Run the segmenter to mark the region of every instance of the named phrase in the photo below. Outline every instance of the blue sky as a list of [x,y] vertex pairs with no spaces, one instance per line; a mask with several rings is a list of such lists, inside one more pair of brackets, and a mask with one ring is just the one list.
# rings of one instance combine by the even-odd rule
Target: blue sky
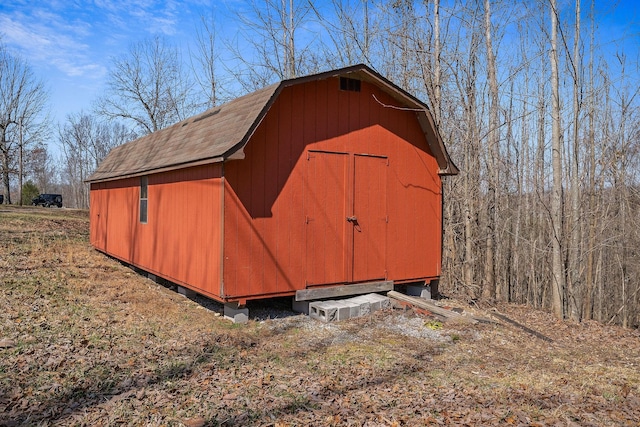
[[[64,121],[68,114],[90,109],[92,101],[103,92],[109,65],[112,57],[126,53],[130,44],[153,35],[163,35],[182,48],[185,56],[201,15],[214,14],[218,22],[217,29],[219,38],[233,38],[234,28],[233,16],[238,9],[246,6],[248,2],[240,0],[188,0],[184,1],[172,0],[159,1],[153,0],[0,0],[0,31],[4,43],[27,59],[37,75],[43,79],[50,89],[52,118],[54,123]],[[612,38],[612,50],[619,44],[636,51],[629,58],[638,61],[638,35],[640,31],[640,0],[620,0],[615,10],[611,9],[609,1],[599,0],[597,7],[601,31]],[[582,0],[584,12],[590,5],[590,0]],[[559,1],[568,9],[573,1]]]

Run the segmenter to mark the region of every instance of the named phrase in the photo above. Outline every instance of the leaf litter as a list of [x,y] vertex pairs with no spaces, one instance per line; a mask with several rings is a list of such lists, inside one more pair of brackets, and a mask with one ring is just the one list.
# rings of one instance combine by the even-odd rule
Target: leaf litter
[[[135,425],[191,426],[325,426],[504,425],[541,426],[636,426],[640,421],[640,335],[638,331],[586,322],[557,321],[547,313],[522,306],[505,304],[495,307],[500,314],[551,339],[545,341],[508,322],[469,324],[438,323],[405,309],[381,311],[367,317],[326,324],[290,312],[278,301],[250,306],[251,321],[246,325],[232,325],[220,316],[221,305],[198,297],[191,300],[147,279],[88,245],[88,215],[82,211],[17,208],[0,212],[0,283],[4,295],[0,302],[0,425],[82,426]],[[492,312],[453,301],[446,303],[488,318]]]

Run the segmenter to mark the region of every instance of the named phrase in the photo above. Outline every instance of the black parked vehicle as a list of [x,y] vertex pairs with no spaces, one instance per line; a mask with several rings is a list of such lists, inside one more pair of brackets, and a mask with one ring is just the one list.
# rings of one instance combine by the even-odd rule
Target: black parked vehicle
[[3,204],[4,202],[4,195],[0,194],[0,204]]
[[62,196],[59,194],[41,194],[37,197],[32,199],[32,205],[36,206],[40,205],[44,207],[49,207],[56,206],[61,209],[62,205]]

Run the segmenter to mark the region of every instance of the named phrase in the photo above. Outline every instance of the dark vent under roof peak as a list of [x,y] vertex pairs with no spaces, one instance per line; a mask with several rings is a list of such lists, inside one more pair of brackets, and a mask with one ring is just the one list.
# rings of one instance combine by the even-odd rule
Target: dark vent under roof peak
[[340,77],[340,90],[347,91],[360,92],[361,88],[361,82],[360,80],[344,77]]

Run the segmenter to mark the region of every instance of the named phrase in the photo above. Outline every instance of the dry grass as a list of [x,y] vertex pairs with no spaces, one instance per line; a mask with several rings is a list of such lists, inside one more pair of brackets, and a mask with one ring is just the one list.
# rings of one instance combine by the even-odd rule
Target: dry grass
[[370,317],[325,326],[300,315],[265,321],[252,320],[248,325],[235,326],[222,319],[218,313],[150,281],[90,248],[87,237],[87,213],[67,210],[4,207],[0,209],[0,284],[3,294],[0,304],[0,425],[261,425],[275,425],[551,425],[636,426],[640,421],[640,336],[637,331],[586,323],[557,322],[547,314],[518,306],[498,306],[501,313],[552,338],[551,344],[508,324],[449,325],[433,332],[438,325],[401,311],[377,313]]

